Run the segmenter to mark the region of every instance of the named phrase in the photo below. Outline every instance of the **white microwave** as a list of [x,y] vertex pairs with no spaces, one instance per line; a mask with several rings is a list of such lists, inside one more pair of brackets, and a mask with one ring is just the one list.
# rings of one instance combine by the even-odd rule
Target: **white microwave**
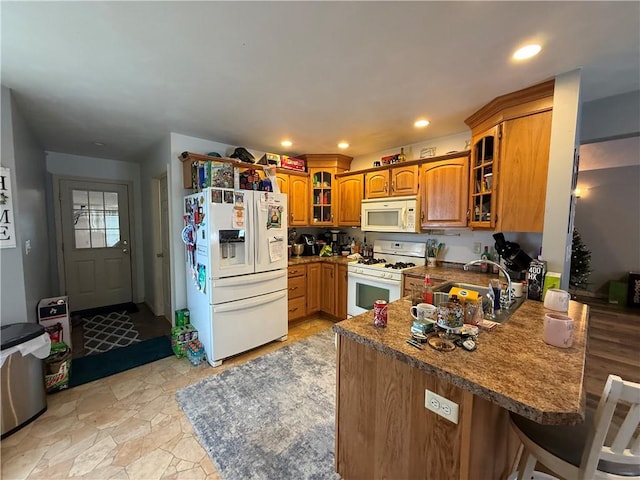
[[368,199],[362,200],[361,209],[361,230],[365,231],[386,232],[398,232],[415,233],[420,231],[419,218],[419,203],[416,196],[407,196],[405,197],[390,197],[374,199]]

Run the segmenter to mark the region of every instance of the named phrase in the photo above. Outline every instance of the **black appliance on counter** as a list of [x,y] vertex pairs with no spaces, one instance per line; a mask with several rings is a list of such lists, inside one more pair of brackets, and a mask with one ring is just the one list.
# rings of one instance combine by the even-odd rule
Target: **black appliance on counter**
[[316,242],[316,240],[314,236],[310,234],[301,234],[299,242],[304,245],[304,249],[302,255],[307,256],[319,255],[319,251],[320,249]]
[[511,241],[506,241],[503,233],[500,232],[493,235],[493,237],[496,241],[495,248],[504,261],[506,268],[517,275],[511,275],[517,280],[523,279],[522,272],[528,270],[530,264],[533,259],[521,249],[519,244]]

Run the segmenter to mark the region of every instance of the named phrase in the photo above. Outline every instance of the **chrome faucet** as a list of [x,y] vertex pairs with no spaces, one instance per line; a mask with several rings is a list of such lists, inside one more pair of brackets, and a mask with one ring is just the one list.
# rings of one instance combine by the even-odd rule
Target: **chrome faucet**
[[511,280],[510,276],[504,267],[498,263],[490,260],[479,259],[475,260],[469,262],[464,265],[463,270],[468,271],[470,266],[485,263],[497,266],[504,274],[507,280],[507,298],[506,302],[507,308],[511,306],[512,300],[511,288],[512,288]]

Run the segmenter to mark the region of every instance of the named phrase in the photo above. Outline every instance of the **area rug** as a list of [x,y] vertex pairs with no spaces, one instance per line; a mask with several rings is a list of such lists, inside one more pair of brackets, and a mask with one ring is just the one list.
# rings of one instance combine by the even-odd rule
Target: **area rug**
[[173,355],[170,339],[166,335],[142,341],[126,347],[114,349],[102,354],[92,355],[73,359],[71,365],[71,372],[69,382],[69,387],[74,387],[105,377],[112,375]]
[[328,330],[207,378],[176,393],[176,399],[192,425],[201,444],[207,452],[224,480],[264,479],[340,479],[334,471],[335,393],[336,383],[334,334]]
[[138,331],[125,310],[120,312],[112,312],[106,315],[96,315],[89,318],[83,318],[82,325],[84,340],[84,346],[87,356],[99,353],[103,353],[115,348],[124,347],[140,341]]

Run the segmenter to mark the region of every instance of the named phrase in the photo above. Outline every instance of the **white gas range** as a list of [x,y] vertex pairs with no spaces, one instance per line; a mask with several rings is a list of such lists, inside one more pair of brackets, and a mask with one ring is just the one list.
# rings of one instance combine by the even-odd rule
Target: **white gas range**
[[373,308],[373,303],[377,300],[395,301],[402,297],[403,287],[403,271],[417,266],[426,264],[426,243],[385,240],[374,241],[373,258],[357,262],[348,263],[348,315],[353,316],[363,313]]

